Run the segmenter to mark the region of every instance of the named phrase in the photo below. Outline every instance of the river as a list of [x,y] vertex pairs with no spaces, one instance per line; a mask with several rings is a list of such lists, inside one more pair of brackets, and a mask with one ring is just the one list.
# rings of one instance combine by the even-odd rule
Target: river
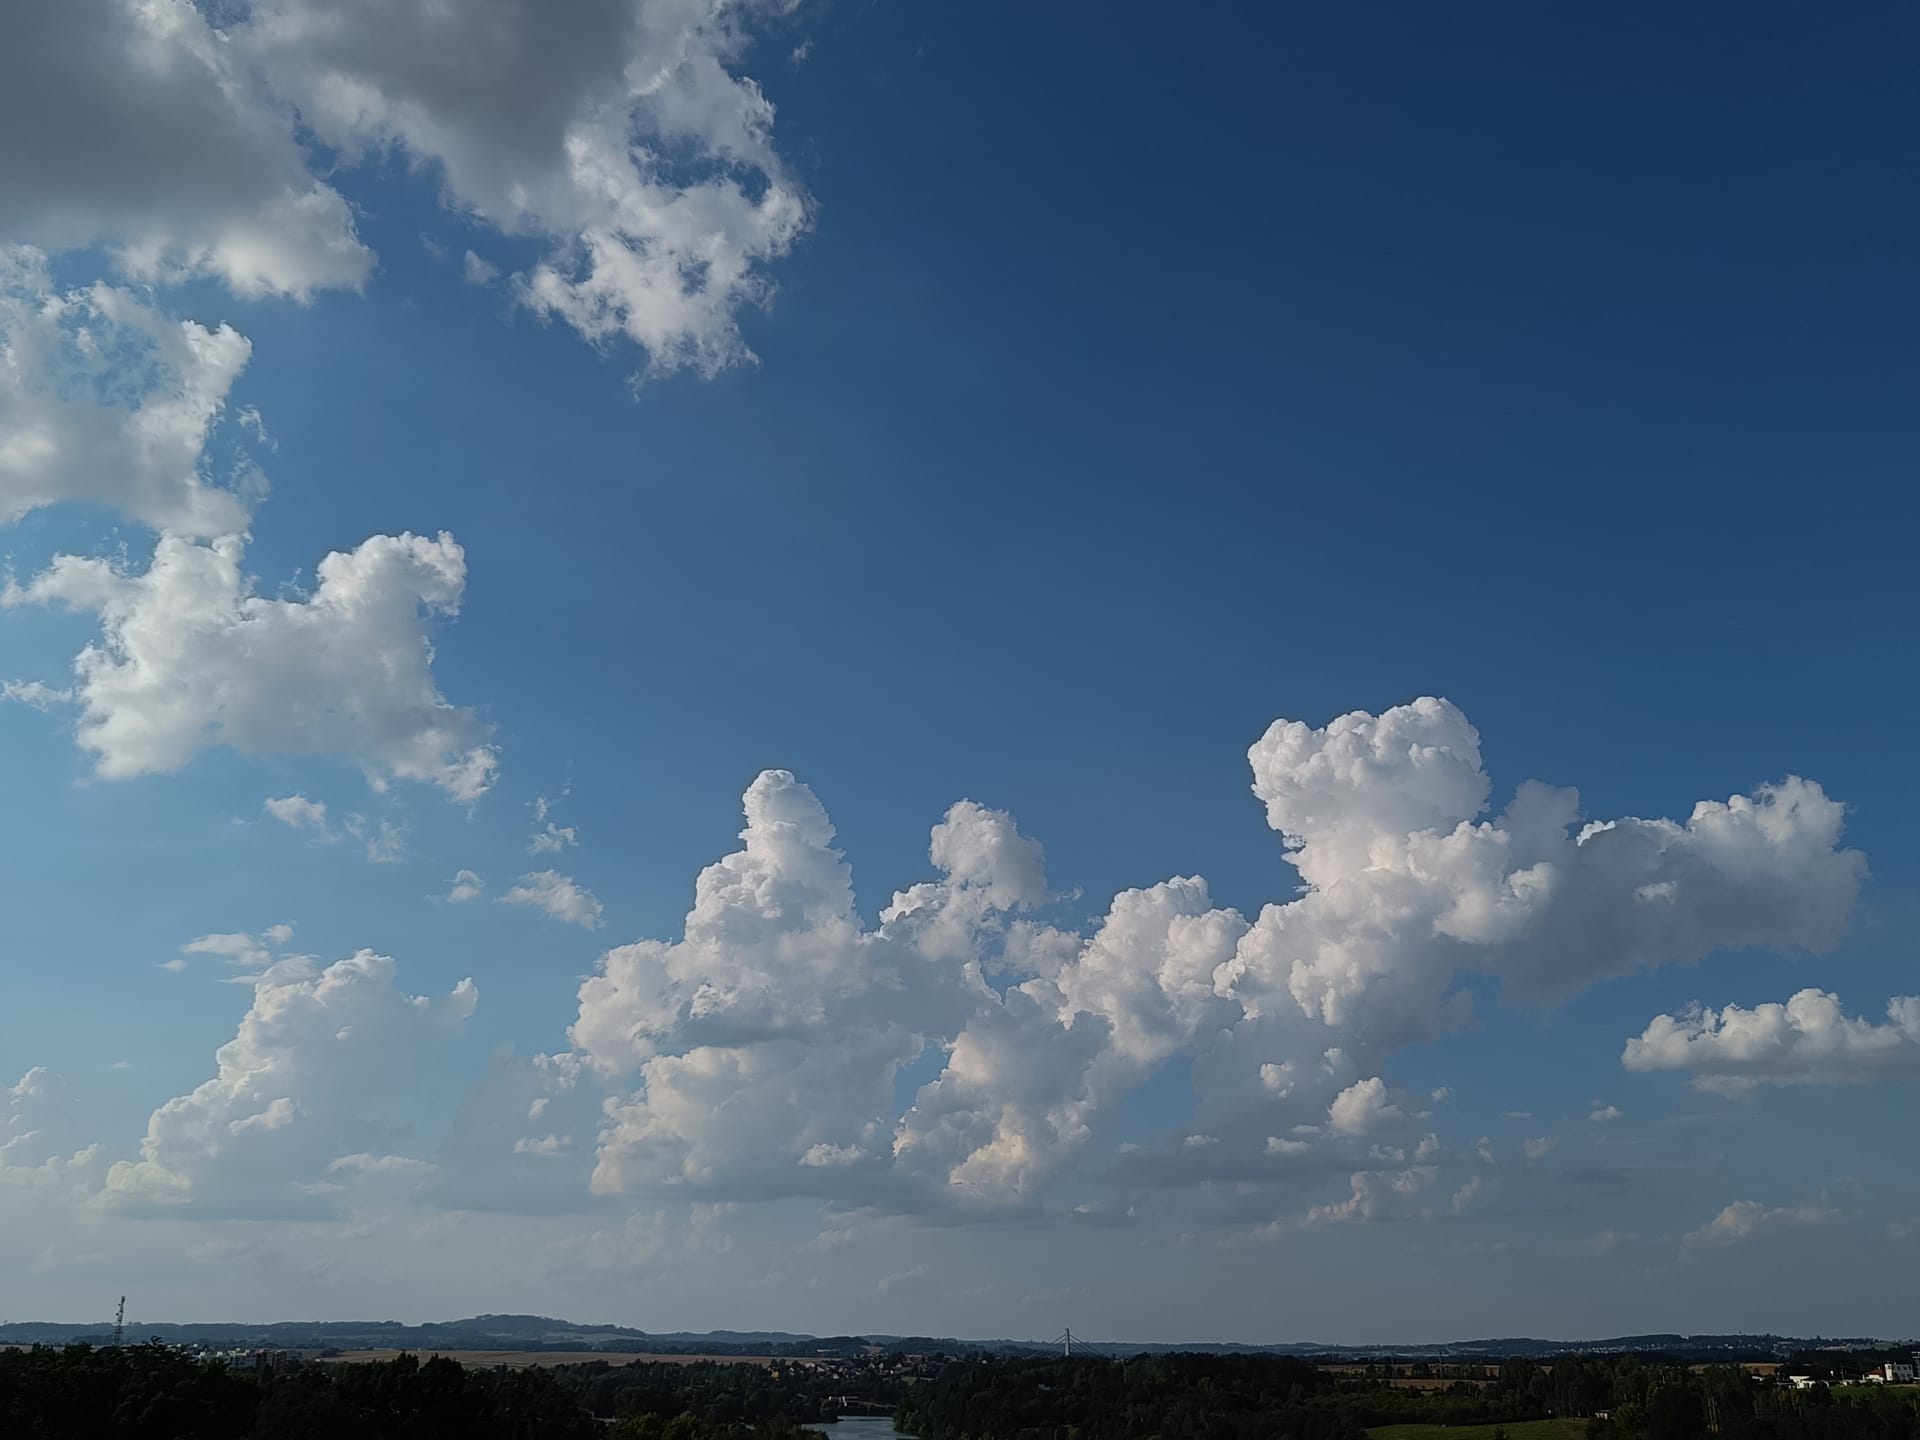
[[842,1419],[832,1423],[807,1426],[810,1433],[826,1436],[831,1440],[916,1440],[911,1436],[902,1434],[894,1429],[889,1417],[860,1417]]

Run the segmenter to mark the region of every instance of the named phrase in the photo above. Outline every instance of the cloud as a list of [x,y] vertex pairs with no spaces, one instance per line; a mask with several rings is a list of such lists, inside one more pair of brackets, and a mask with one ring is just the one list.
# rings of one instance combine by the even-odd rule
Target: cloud
[[249,340],[227,325],[213,328],[168,317],[129,291],[103,284],[63,291],[53,288],[45,261],[36,251],[0,249],[0,524],[52,504],[82,502],[103,506],[139,523],[194,538],[244,530],[262,484],[250,470],[244,490],[215,484],[206,473],[203,453],[233,385],[249,362]]
[[562,1274],[600,1275],[610,1272],[649,1272],[672,1265],[694,1264],[703,1256],[724,1253],[731,1248],[731,1238],[724,1228],[730,1209],[724,1205],[692,1205],[680,1216],[664,1210],[633,1213],[618,1230],[597,1229],[589,1234],[568,1237],[545,1246],[543,1257],[548,1267]]
[[323,144],[348,160],[394,152],[434,175],[450,208],[501,233],[545,241],[545,256],[513,280],[523,303],[598,342],[623,337],[646,349],[653,374],[686,367],[707,375],[752,357],[733,318],[738,309],[770,298],[765,266],[790,248],[808,221],[808,203],[772,144],[773,108],[755,83],[730,68],[747,46],[749,24],[785,8],[771,0],[575,0],[560,6],[528,0],[497,0],[482,26],[432,0],[253,0],[247,19],[226,32],[236,60],[261,76]]
[[530,839],[528,849],[531,854],[558,853],[578,844],[577,832],[574,827],[561,827],[548,820],[543,828],[534,832]]
[[884,1295],[918,1295],[928,1293],[935,1287],[925,1267],[916,1266],[907,1270],[886,1275],[879,1280],[875,1287],[876,1293]]
[[123,273],[140,280],[166,282],[198,275],[214,276],[239,295],[282,294],[302,298],[322,288],[358,288],[372,271],[373,254],[359,241],[348,202],[313,174],[289,109],[259,87],[244,61],[187,0],[67,0],[61,4],[29,7],[13,18],[0,61],[0,190],[8,197],[5,238],[52,252],[104,249]]
[[[880,930],[867,930],[854,912],[850,870],[832,845],[833,829],[815,795],[786,771],[762,774],[745,795],[744,848],[702,872],[681,942],[643,942],[610,950],[583,988],[572,1041],[600,1073],[639,1079],[633,1094],[609,1103],[593,1182],[602,1193],[667,1185],[742,1197],[892,1192],[907,1207],[973,1195],[992,1203],[1018,1184],[1021,1163],[1051,1164],[1077,1144],[1073,1097],[1022,1108],[1037,1066],[1050,1072],[1046,1088],[1080,1089],[1079,1069],[1109,1029],[1092,1023],[1067,1036],[1037,998],[1015,989],[1003,1001],[978,977],[983,947],[1004,934],[998,908],[1035,892],[1034,849],[1001,814],[957,805],[936,830],[933,848],[950,868],[945,879],[896,894]],[[891,1104],[896,1076],[936,1036],[952,1045],[948,1063],[905,1118]],[[933,1195],[906,1199],[924,1183]]]
[[347,817],[343,827],[347,834],[362,844],[365,859],[372,864],[388,864],[400,862],[406,855],[406,830],[388,820],[371,821],[363,815],[355,814]]
[[107,780],[180,769],[203,749],[222,744],[247,754],[313,754],[337,757],[358,765],[378,789],[393,779],[432,781],[457,800],[473,801],[490,786],[496,762],[485,725],[470,711],[452,706],[433,684],[430,624],[457,614],[465,580],[465,554],[451,536],[376,535],[351,551],[330,553],[319,563],[317,588],[305,598],[270,599],[257,595],[242,569],[243,541],[231,535],[204,545],[170,534],[161,536],[149,569],[137,575],[108,560],[62,555],[24,587],[9,583],[0,603],[59,605],[100,615],[103,635],[75,659],[78,744],[95,756],[95,772]]
[[1456,1215],[1464,1213],[1470,1208],[1484,1188],[1484,1178],[1476,1175],[1469,1178],[1453,1195],[1450,1204],[1451,1211]]
[[329,1174],[340,1173],[390,1175],[417,1177],[431,1175],[437,1167],[430,1161],[398,1155],[377,1155],[362,1152],[341,1156],[329,1162],[326,1168]]
[[326,1214],[332,1201],[321,1182],[342,1172],[397,1171],[393,1143],[412,1131],[419,1094],[438,1069],[442,1048],[473,1011],[478,996],[470,980],[437,999],[408,995],[396,988],[394,961],[364,950],[321,969],[299,960],[277,962],[254,980],[253,1001],[233,1038],[217,1051],[215,1077],[152,1112],[138,1161],[117,1161],[108,1172],[103,1203],[132,1213],[262,1217]]
[[1772,1207],[1748,1199],[1728,1204],[1707,1224],[1683,1237],[1689,1247],[1712,1247],[1738,1244],[1769,1230],[1798,1226],[1811,1226],[1827,1223],[1839,1217],[1837,1210],[1813,1206]]
[[[322,178],[308,136],[345,167],[394,153],[434,178],[448,207],[472,223],[544,245],[542,258],[512,280],[521,302],[598,343],[623,336],[646,350],[649,374],[689,368],[705,375],[752,358],[734,317],[772,297],[767,266],[789,250],[808,224],[809,203],[772,144],[773,108],[754,81],[735,69],[759,18],[785,13],[780,0],[566,0],[498,0],[478,26],[433,0],[260,0],[209,21],[187,0],[78,0],[36,11],[0,62],[0,191],[9,195],[9,238],[52,253],[101,248],[125,275],[155,283],[211,275],[244,297],[360,287],[374,267],[346,199]],[[492,265],[467,251],[468,277],[488,280]]]
[[1407,1200],[1430,1184],[1438,1172],[1432,1167],[1412,1167],[1387,1176],[1369,1172],[1356,1172],[1350,1178],[1350,1194],[1345,1200],[1313,1206],[1300,1223],[1307,1226],[1357,1223],[1383,1218],[1404,1210]]
[[800,1249],[813,1252],[832,1252],[848,1248],[860,1240],[860,1230],[842,1218],[823,1229],[810,1241],[804,1243]]
[[1523,1142],[1522,1149],[1527,1160],[1532,1161],[1544,1158],[1555,1150],[1559,1142],[1557,1137],[1548,1136],[1528,1139]]
[[1330,1127],[1336,1134],[1365,1135],[1404,1127],[1407,1117],[1399,1107],[1389,1101],[1385,1082],[1377,1076],[1356,1082],[1338,1094],[1329,1107],[1328,1118]]
[[336,830],[329,822],[327,805],[296,795],[264,801],[266,812],[291,828],[308,832],[321,842],[332,843],[348,837],[359,844],[367,861],[374,864],[395,864],[406,857],[406,828],[386,819],[374,820],[360,813],[348,814]]
[[1741,1094],[1763,1085],[1837,1084],[1920,1078],[1920,996],[1895,997],[1887,1003],[1885,1024],[1846,1015],[1837,995],[1806,987],[1784,1003],[1765,1003],[1748,1010],[1734,1004],[1719,1010],[1696,1008],[1678,1015],[1663,1014],[1650,1021],[1642,1035],[1627,1042],[1621,1062],[1629,1071],[1689,1071],[1694,1089],[1721,1094]]
[[467,250],[464,255],[462,269],[462,278],[469,284],[483,287],[491,284],[500,274],[498,267],[479,256],[471,250]]
[[[220,957],[237,968],[258,969],[272,963],[275,949],[290,941],[294,933],[294,926],[288,922],[269,927],[257,936],[242,932],[219,932],[202,935],[180,946],[182,955],[210,955]],[[184,968],[184,960],[177,965],[169,961],[164,968]]]
[[1557,999],[1603,976],[1698,959],[1716,949],[1757,946],[1818,951],[1834,944],[1856,897],[1865,864],[1857,852],[1836,849],[1844,811],[1813,783],[1794,778],[1724,802],[1700,802],[1685,826],[1661,819],[1579,823],[1578,792],[1527,782],[1498,819],[1477,821],[1489,794],[1476,731],[1451,704],[1429,697],[1375,716],[1355,712],[1319,729],[1278,721],[1250,752],[1256,788],[1307,889],[1299,899],[1264,909],[1225,980],[1234,996],[1257,1010],[1291,1001],[1310,1014],[1388,1045],[1430,1036],[1465,1017],[1469,998],[1452,987],[1460,971],[1492,973],[1514,997]]
[[[609,1100],[595,1155],[594,1188],[604,1194],[669,1190],[733,1200],[812,1195],[883,1211],[982,1215],[1041,1210],[1063,1176],[1178,1189],[1230,1220],[1345,1173],[1351,1194],[1305,1211],[1317,1224],[1414,1214],[1413,1196],[1456,1160],[1435,1140],[1395,1141],[1417,1116],[1382,1068],[1398,1048],[1458,1022],[1468,1011],[1462,979],[1491,974],[1516,995],[1551,1000],[1597,977],[1766,941],[1816,948],[1837,936],[1860,882],[1862,858],[1838,847],[1840,807],[1802,779],[1696,808],[1686,825],[1656,819],[1580,824],[1574,794],[1529,784],[1497,820],[1476,821],[1489,792],[1473,728],[1445,701],[1423,700],[1376,717],[1354,713],[1319,729],[1281,721],[1250,752],[1256,787],[1305,887],[1250,923],[1189,876],[1119,893],[1084,933],[1035,918],[1050,896],[1040,847],[1006,815],[962,801],[934,827],[928,852],[938,877],[900,890],[870,926],[855,910],[851,874],[818,798],[787,771],[766,771],[746,793],[743,847],[701,873],[682,939],[616,946],[582,987],[571,1042],[594,1074],[628,1089]],[[1171,1062],[1192,1074],[1193,1114],[1167,1136],[1114,1149],[1091,1144],[1116,1102]],[[933,1055],[939,1068],[902,1106],[894,1094],[905,1067]],[[1536,1160],[1554,1143],[1544,1136],[1526,1147]]]
[[260,941],[246,933],[211,933],[199,937],[181,946],[182,952],[188,954],[207,954],[220,956],[237,965],[252,966],[266,963],[271,957]]
[[1490,1137],[1482,1136],[1474,1144],[1475,1154],[1485,1163],[1490,1164],[1494,1163],[1495,1153]]
[[[321,561],[317,591],[308,598],[268,600],[242,570],[248,515],[264,485],[247,469],[237,490],[214,485],[205,478],[207,439],[250,352],[238,332],[169,319],[130,293],[104,285],[56,293],[37,254],[16,250],[0,255],[0,523],[54,502],[96,502],[162,531],[143,575],[112,559],[62,555],[24,586],[9,580],[0,604],[55,604],[100,615],[103,636],[75,659],[75,684],[63,689],[38,681],[8,681],[4,697],[44,708],[79,706],[78,738],[104,779],[177,769],[210,744],[226,744],[250,753],[323,753],[354,760],[374,779],[431,778],[459,799],[475,799],[491,781],[494,757],[479,720],[447,703],[432,685],[429,622],[456,615],[465,579],[465,555],[450,537],[379,536]],[[296,796],[267,803],[276,818],[326,836],[325,809]],[[376,835],[369,858],[392,852],[391,838]]]
[[1606,1124],[1622,1118],[1623,1112],[1616,1106],[1609,1104],[1593,1109],[1589,1117],[1590,1122],[1597,1124]]
[[295,794],[280,798],[269,798],[264,801],[264,808],[272,817],[296,830],[304,829],[327,833],[327,806],[322,802],[311,801],[302,795]]
[[444,899],[448,904],[463,904],[479,899],[484,894],[485,882],[482,876],[469,869],[461,869],[456,874]]
[[99,1145],[75,1146],[63,1133],[64,1114],[72,1102],[47,1067],[37,1065],[25,1071],[16,1083],[0,1083],[0,1190],[29,1191],[60,1201],[79,1202],[97,1184],[104,1169]]
[[497,903],[536,907],[556,919],[591,929],[602,925],[602,904],[594,895],[571,878],[552,870],[523,875],[518,884],[498,899]]

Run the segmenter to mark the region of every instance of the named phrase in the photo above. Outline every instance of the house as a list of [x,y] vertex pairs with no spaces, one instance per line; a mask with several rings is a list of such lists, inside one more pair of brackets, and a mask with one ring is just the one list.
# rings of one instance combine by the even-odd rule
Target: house
[[1916,1379],[1916,1369],[1913,1363],[1890,1361],[1885,1363],[1878,1378],[1882,1383],[1897,1384],[1913,1384]]
[[1817,1382],[1811,1375],[1788,1375],[1788,1379],[1792,1387],[1796,1390],[1810,1390],[1814,1388]]

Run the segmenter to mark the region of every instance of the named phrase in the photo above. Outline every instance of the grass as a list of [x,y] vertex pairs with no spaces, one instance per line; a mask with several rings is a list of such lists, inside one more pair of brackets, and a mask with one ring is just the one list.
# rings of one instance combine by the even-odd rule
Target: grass
[[1367,1431],[1370,1440],[1494,1440],[1496,1430],[1504,1430],[1508,1440],[1585,1440],[1588,1422],[1584,1419],[1547,1419],[1531,1421],[1453,1425],[1425,1424],[1402,1424],[1374,1428]]

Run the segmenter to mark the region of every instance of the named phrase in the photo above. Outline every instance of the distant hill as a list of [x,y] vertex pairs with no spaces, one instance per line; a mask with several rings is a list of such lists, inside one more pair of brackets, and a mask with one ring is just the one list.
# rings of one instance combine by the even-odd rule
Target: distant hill
[[[977,1340],[884,1334],[825,1337],[782,1331],[651,1332],[612,1324],[585,1324],[536,1315],[489,1314],[413,1325],[391,1320],[333,1322],[293,1321],[267,1324],[128,1322],[128,1341],[312,1349],[396,1348],[418,1350],[604,1351],[611,1356],[649,1354],[780,1355],[857,1354],[877,1348],[918,1353],[980,1351],[1006,1353],[1051,1350],[1051,1342],[1010,1339]],[[1183,1352],[1273,1354],[1365,1361],[1393,1358],[1411,1361],[1611,1353],[1655,1354],[1693,1362],[1767,1359],[1805,1350],[1874,1348],[1891,1342],[1866,1338],[1787,1337],[1768,1334],[1651,1334],[1565,1342],[1525,1336],[1399,1345],[1342,1345],[1317,1342],[1238,1344],[1212,1342],[1076,1342],[1091,1352],[1119,1355]],[[22,1322],[0,1324],[0,1344],[107,1342],[111,1321],[77,1324]]]
[[[330,1322],[296,1321],[256,1324],[229,1322],[188,1323],[133,1321],[126,1326],[127,1340],[285,1348],[399,1348],[419,1350],[602,1350],[613,1353],[813,1354],[824,1343],[815,1337],[770,1331],[679,1332],[656,1334],[618,1325],[587,1325],[543,1316],[498,1314],[413,1325],[391,1320]],[[30,1322],[0,1324],[0,1344],[63,1343],[110,1338],[111,1321],[76,1324]],[[848,1349],[865,1349],[868,1343],[855,1337],[841,1337]]]

